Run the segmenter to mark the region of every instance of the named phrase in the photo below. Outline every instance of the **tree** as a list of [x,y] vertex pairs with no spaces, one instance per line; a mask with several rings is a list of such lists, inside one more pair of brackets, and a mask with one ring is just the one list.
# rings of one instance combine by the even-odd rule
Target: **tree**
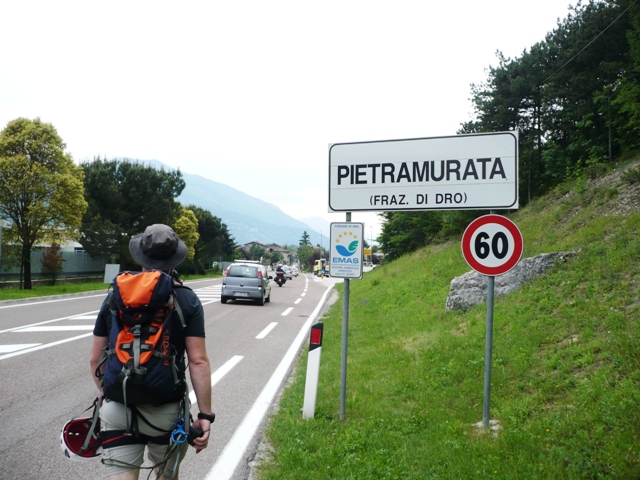
[[56,244],[53,244],[49,247],[45,248],[41,257],[42,271],[50,280],[50,285],[54,286],[56,283],[58,275],[63,271],[63,264],[66,260],[64,259],[60,250],[60,245]]
[[220,218],[213,216],[211,212],[194,205],[190,205],[186,208],[193,211],[198,221],[198,230],[199,236],[198,240],[194,246],[194,273],[204,273],[205,265],[222,256],[221,249],[222,239],[220,238],[222,234],[221,222]]
[[306,230],[304,231],[299,243],[299,246],[310,245],[311,245],[310,238],[310,237]]
[[180,205],[181,214],[173,226],[175,232],[186,245],[188,248],[188,258],[193,258],[194,254],[194,247],[199,238],[198,227],[198,221],[193,211],[184,207],[185,206]]
[[[193,262],[195,251],[195,246],[199,238],[198,227],[198,221],[193,211],[188,209],[181,205],[181,214],[173,226],[175,232],[186,245],[188,249],[187,261],[189,261],[187,267]],[[187,270],[193,272],[195,268],[187,268]]]
[[234,259],[241,258],[237,256],[239,252],[236,250],[235,239],[230,233],[226,224],[221,222],[220,246],[219,246],[221,255],[225,258]]
[[282,253],[278,251],[271,253],[270,262],[270,264],[273,264],[282,263],[284,258]]
[[89,207],[82,220],[81,239],[83,246],[91,256],[109,255],[126,270],[137,267],[130,255],[128,245],[132,236],[143,232],[148,225],[161,223],[173,226],[181,214],[181,205],[175,200],[186,186],[179,170],[167,172],[132,161],[102,160],[98,158],[93,161],[82,164],[85,174],[85,190]]
[[256,245],[252,245],[249,250],[248,253],[249,259],[254,260],[259,260],[263,257],[265,253],[265,249],[263,247]]
[[11,220],[12,226],[6,234],[8,239],[21,244],[21,271],[24,275],[24,289],[32,289],[30,252],[37,242],[60,243],[65,240],[77,238],[77,230],[81,224],[82,216],[87,208],[87,203],[84,198],[83,170],[74,164],[70,155],[64,152],[65,145],[53,125],[41,122],[39,118],[32,120],[20,118],[8,123],[0,135],[0,216]]
[[21,246],[9,241],[8,232],[7,233],[3,234],[0,256],[0,266],[3,271],[8,271],[21,265]]
[[310,245],[306,244],[299,247],[297,254],[300,265],[311,266],[314,264],[312,258],[314,253],[314,249]]
[[588,173],[621,152],[621,146],[637,146],[637,112],[633,111],[639,92],[634,81],[633,50],[629,45],[639,35],[634,29],[633,16],[623,15],[629,0],[606,2],[591,0],[571,8],[572,13],[541,41],[513,60],[498,54],[499,66],[490,68],[486,83],[472,86],[472,99],[476,114],[475,119],[462,125],[461,133],[486,132],[517,129],[519,133],[521,204],[525,204],[567,179]]
[[629,5],[630,27],[627,33],[629,48],[630,65],[625,76],[616,83],[618,94],[612,102],[616,110],[621,114],[613,122],[621,134],[621,140],[622,146],[628,149],[638,149],[640,134],[640,6],[633,2]]

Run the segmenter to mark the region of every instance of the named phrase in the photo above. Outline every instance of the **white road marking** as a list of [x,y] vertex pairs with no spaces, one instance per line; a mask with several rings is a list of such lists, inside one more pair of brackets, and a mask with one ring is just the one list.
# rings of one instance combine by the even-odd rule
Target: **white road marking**
[[226,445],[218,459],[207,475],[206,480],[230,480],[238,465],[244,458],[246,449],[253,438],[289,370],[292,363],[296,357],[301,346],[308,336],[309,330],[334,285],[330,285],[327,289],[317,306],[305,323],[266,385],[241,423],[231,439]]
[[[78,316],[68,316],[50,320],[45,321],[27,325],[18,327],[15,327],[3,330],[0,330],[0,333],[3,333],[18,330],[25,328],[43,325],[47,324],[61,321],[66,320],[70,320]],[[84,314],[79,314],[81,315],[96,314],[91,318],[95,320],[95,319],[99,310],[94,311],[96,312],[88,312]]]
[[299,298],[293,303],[295,304],[299,304],[302,299],[303,298]]
[[277,326],[277,322],[272,322],[261,332],[254,338],[258,339],[263,339]]
[[40,345],[39,343],[35,343],[31,344],[16,344],[4,345],[0,345],[0,353],[8,353],[24,349],[29,348]]
[[10,305],[0,306],[0,309],[21,307],[25,306],[38,305],[48,303],[53,303],[66,301],[83,299],[90,298],[101,297],[105,297],[107,293],[103,293],[105,294],[91,295],[78,297],[74,297],[61,299],[41,301],[37,302],[12,304]]
[[293,307],[290,307],[284,311],[281,315],[282,316],[287,316],[293,309]]
[[15,333],[23,333],[46,332],[52,332],[75,331],[85,331],[89,330],[93,331],[95,325],[72,325],[70,326],[50,326],[30,327],[21,329],[17,329],[12,332]]
[[220,301],[221,291],[221,285],[212,285],[214,286],[205,287],[194,291],[197,295],[201,302],[203,306]]
[[206,302],[201,302],[201,303],[203,306],[213,303],[219,302],[219,299],[215,299],[217,300],[213,300]]
[[0,356],[0,360],[2,360],[23,354],[28,353],[62,344],[73,341],[83,338],[88,337],[94,335],[92,333],[85,334],[58,341],[46,344],[44,344],[31,348],[26,349]]
[[[243,359],[243,356],[235,355],[212,374],[211,379],[211,385],[212,387],[216,384]],[[190,391],[189,398],[192,406],[196,405],[196,398],[195,391]]]

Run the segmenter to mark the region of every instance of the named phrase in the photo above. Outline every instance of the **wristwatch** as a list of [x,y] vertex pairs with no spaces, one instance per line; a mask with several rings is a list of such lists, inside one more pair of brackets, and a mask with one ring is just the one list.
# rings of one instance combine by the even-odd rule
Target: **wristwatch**
[[203,419],[207,420],[211,423],[213,423],[215,419],[215,413],[208,414],[202,413],[201,412],[197,414],[198,419]]

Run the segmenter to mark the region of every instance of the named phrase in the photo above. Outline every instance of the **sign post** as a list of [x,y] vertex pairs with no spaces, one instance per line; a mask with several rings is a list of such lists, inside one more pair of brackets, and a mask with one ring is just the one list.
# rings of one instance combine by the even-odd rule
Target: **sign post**
[[331,277],[344,278],[344,291],[342,337],[341,381],[340,398],[340,417],[344,420],[346,412],[346,390],[347,374],[348,330],[350,286],[350,278],[362,279],[364,236],[364,223],[351,223],[351,212],[347,212],[346,219],[348,223],[331,223],[330,230],[330,253]]
[[[351,222],[351,211],[363,211],[490,210],[518,210],[518,131],[499,132],[438,137],[329,144],[329,212],[346,212],[346,221]],[[474,269],[489,259],[488,272],[480,272],[490,277],[490,319],[488,311],[488,328],[491,327],[493,316],[493,275],[498,275],[503,259],[513,260],[511,248],[516,246],[504,243],[514,236],[501,231],[487,231],[473,239],[474,245],[467,248]],[[358,272],[354,264],[341,263],[341,274],[334,274],[337,264],[333,261],[334,241],[332,229],[331,248],[331,276],[344,278],[342,373],[340,416],[344,419],[346,399],[346,366],[350,278],[362,278],[362,266]],[[488,358],[490,370],[490,337],[488,337]],[[485,395],[488,418],[488,390]],[[472,250],[478,250],[474,257]]]
[[493,322],[495,276],[508,272],[518,263],[522,255],[524,246],[522,234],[516,225],[510,219],[492,213],[478,218],[469,225],[463,235],[461,245],[464,258],[471,268],[488,277],[486,338],[485,353],[484,395],[482,426],[486,431],[489,427],[490,419],[490,397],[492,354]]

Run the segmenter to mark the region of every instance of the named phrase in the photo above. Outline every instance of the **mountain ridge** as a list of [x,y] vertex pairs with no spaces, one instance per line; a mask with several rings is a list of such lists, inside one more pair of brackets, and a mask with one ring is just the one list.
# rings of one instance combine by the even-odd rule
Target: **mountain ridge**
[[[246,244],[252,242],[258,242],[264,244],[292,245],[297,246],[305,231],[312,238],[320,239],[321,234],[315,228],[302,221],[288,215],[275,205],[259,199],[225,184],[220,183],[197,174],[193,174],[180,169],[186,186],[177,200],[184,205],[194,205],[209,211],[227,225],[228,229],[237,244]],[[155,168],[171,171],[175,169],[157,160],[146,160],[141,162]],[[329,244],[327,235],[322,235],[324,245]]]

